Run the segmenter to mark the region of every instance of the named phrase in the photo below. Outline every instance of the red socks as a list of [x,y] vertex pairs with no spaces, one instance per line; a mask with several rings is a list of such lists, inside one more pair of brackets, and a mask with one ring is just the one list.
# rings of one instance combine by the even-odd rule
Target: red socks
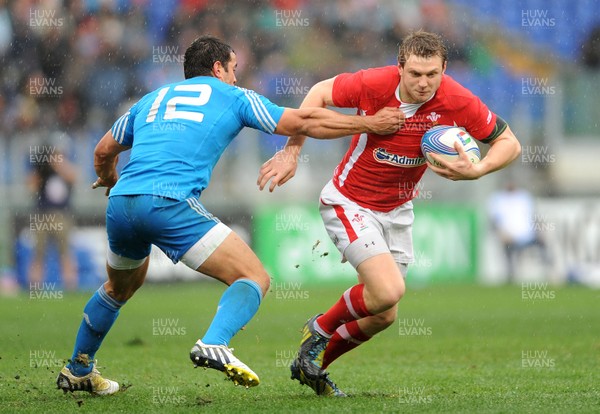
[[357,320],[372,315],[366,308],[363,296],[364,284],[358,284],[346,290],[338,302],[316,320],[316,329],[331,336],[330,340],[324,353],[322,369],[324,369],[336,359],[343,354],[355,348],[359,345],[371,338],[360,330]]
[[364,342],[368,341],[371,337],[362,332],[360,329],[357,321],[351,321],[339,327],[331,338],[324,353],[322,369],[326,369],[332,362],[345,353],[355,348]]
[[338,302],[331,307],[327,312],[319,317],[316,321],[319,328],[329,335],[333,335],[339,327],[349,322],[372,315],[366,308],[363,296],[364,284],[358,284],[346,290]]

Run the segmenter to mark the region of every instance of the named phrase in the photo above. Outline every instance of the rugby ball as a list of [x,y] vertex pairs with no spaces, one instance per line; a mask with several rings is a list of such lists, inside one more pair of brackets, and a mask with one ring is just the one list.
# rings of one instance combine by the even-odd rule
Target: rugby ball
[[430,156],[430,153],[439,154],[444,160],[453,161],[458,158],[458,153],[453,146],[456,141],[461,143],[465,152],[473,164],[480,161],[481,157],[480,151],[475,139],[467,132],[461,128],[452,126],[438,125],[428,130],[423,136],[421,142],[421,148],[422,152],[429,162],[437,166],[441,165]]

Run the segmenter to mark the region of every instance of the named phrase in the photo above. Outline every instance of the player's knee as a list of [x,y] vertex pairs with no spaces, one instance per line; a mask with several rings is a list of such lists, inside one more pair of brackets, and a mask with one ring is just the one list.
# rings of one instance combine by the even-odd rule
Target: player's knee
[[271,279],[268,273],[263,268],[263,271],[259,274],[257,283],[258,283],[261,288],[263,292],[263,297],[265,296],[268,291],[270,287]]
[[149,261],[147,259],[144,264],[138,268],[129,270],[117,270],[108,266],[108,273],[109,279],[105,284],[105,289],[109,296],[121,302],[129,300],[134,294],[144,283]]
[[384,287],[382,286],[368,292],[371,300],[368,301],[371,305],[369,309],[372,313],[378,314],[387,311],[396,306],[405,293],[405,286],[403,280],[400,283],[390,284]]
[[389,290],[385,292],[383,292],[379,300],[379,304],[382,310],[386,310],[390,309],[396,305],[404,295],[404,286],[400,287],[396,287]]
[[391,326],[395,322],[397,315],[397,308],[395,305],[393,308],[385,312],[383,312],[373,316],[374,317],[373,321],[381,331]]
[[133,288],[133,286],[122,284],[114,284],[109,281],[104,284],[104,286],[107,293],[110,297],[120,302],[124,302],[130,299],[134,294],[136,289]]
[[404,281],[405,280],[400,281],[402,282],[398,287],[396,292],[397,298],[396,303],[400,301],[403,297],[406,291],[406,287]]
[[250,269],[246,270],[240,274],[239,279],[248,279],[253,281],[259,285],[261,289],[264,297],[269,289],[271,281],[270,277],[264,268],[261,265],[260,268]]

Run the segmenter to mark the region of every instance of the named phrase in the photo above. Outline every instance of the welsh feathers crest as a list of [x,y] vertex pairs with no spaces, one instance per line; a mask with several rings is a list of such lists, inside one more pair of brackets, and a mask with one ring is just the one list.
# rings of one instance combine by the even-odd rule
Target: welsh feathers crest
[[441,116],[442,115],[435,113],[437,112],[432,112],[425,118],[430,119],[434,125],[437,121]]

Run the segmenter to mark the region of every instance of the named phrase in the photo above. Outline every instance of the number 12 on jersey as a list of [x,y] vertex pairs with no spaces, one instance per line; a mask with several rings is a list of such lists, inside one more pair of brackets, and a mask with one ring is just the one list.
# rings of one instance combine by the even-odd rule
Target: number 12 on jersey
[[[164,120],[182,119],[199,122],[203,122],[204,114],[199,111],[193,111],[177,110],[176,105],[178,104],[196,107],[200,107],[204,105],[208,102],[212,92],[211,86],[206,84],[191,84],[189,85],[178,85],[174,87],[174,91],[189,92],[197,92],[199,96],[175,96],[169,99],[166,103],[166,108],[163,117]],[[153,122],[161,108],[161,104],[170,87],[165,87],[160,90],[147,115],[146,122]]]

